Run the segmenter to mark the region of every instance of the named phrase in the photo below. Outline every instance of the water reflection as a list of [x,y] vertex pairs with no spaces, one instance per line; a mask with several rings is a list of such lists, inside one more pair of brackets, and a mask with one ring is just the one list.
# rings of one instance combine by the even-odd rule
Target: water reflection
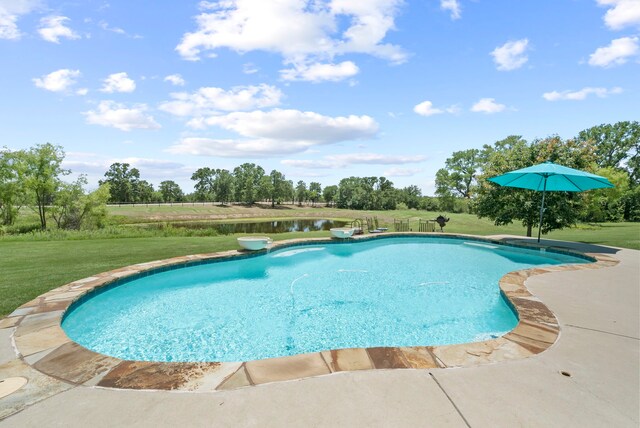
[[302,219],[294,220],[280,220],[264,222],[238,223],[187,222],[177,223],[172,223],[172,226],[177,228],[198,229],[213,229],[222,234],[242,233],[257,234],[281,233],[292,232],[327,231],[335,227],[343,227],[348,223],[344,221],[328,220],[322,219],[318,220]]

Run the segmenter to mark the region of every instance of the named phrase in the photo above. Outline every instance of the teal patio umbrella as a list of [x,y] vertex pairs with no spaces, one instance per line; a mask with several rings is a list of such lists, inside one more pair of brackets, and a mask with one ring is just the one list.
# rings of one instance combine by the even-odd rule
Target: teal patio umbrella
[[595,189],[604,188],[611,188],[615,186],[609,182],[607,178],[586,172],[570,168],[550,162],[545,162],[540,164],[506,173],[502,175],[487,179],[502,186],[529,189],[543,192],[540,210],[540,216],[538,238],[538,242],[540,242],[541,227],[543,218],[545,195],[546,191],[555,191],[578,192]]

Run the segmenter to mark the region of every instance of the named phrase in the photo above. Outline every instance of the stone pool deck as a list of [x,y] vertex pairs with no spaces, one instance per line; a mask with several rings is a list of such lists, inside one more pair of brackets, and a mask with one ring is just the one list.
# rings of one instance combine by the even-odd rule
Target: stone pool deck
[[[0,426],[284,426],[616,426],[638,426],[640,422],[640,252],[581,244],[547,241],[548,245],[572,248],[583,252],[598,254],[609,266],[596,269],[544,272],[526,278],[526,287],[553,312],[560,331],[560,338],[546,351],[523,358],[463,368],[440,368],[447,357],[427,352],[435,367],[418,369],[342,371],[323,376],[210,392],[117,390],[93,385],[111,386],[99,376],[84,380],[86,369],[70,358],[65,377],[51,372],[50,367],[64,362],[75,346],[59,336],[57,330],[42,334],[36,341],[28,340],[31,334],[46,330],[61,301],[73,297],[74,289],[47,301],[48,295],[37,303],[47,309],[38,314],[27,311],[31,323],[16,328],[20,315],[0,321],[0,379],[18,376],[27,378],[30,382],[16,393],[0,399]],[[468,347],[457,359],[490,360],[493,349]],[[386,357],[373,355],[368,351],[369,359],[356,356],[346,362],[383,365]],[[107,357],[97,362],[91,355],[90,363],[111,371],[113,362]],[[327,373],[339,362],[329,353],[319,358],[329,363]],[[251,378],[259,378],[259,367],[244,368]],[[221,379],[209,375],[208,382],[215,387]],[[26,355],[17,360],[14,345]],[[196,389],[207,390],[207,382],[200,382]],[[497,236],[496,239],[511,240],[517,237]],[[524,349],[531,344],[521,341],[519,345]],[[402,365],[410,361],[404,353]],[[550,341],[543,336],[536,341]]]

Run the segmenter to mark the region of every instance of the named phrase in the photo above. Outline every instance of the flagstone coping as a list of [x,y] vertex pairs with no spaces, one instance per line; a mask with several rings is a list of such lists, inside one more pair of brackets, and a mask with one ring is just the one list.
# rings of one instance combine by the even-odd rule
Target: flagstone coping
[[[52,290],[21,306],[0,322],[0,328],[15,328],[13,339],[18,358],[34,369],[72,386],[95,386],[109,388],[163,390],[204,391],[224,390],[348,371],[386,369],[435,369],[472,366],[530,357],[546,350],[557,341],[560,330],[557,318],[546,305],[528,291],[524,283],[531,276],[554,272],[607,267],[616,265],[619,261],[605,254],[595,253],[584,254],[565,249],[527,243],[516,246],[568,254],[588,259],[594,263],[534,268],[507,273],[499,281],[500,291],[518,315],[519,322],[513,330],[501,337],[480,342],[441,346],[385,347],[341,349],[260,360],[233,363],[223,362],[173,363],[128,361],[93,352],[70,340],[60,326],[65,311],[75,302],[88,298],[102,288],[125,278],[130,279],[162,271],[222,260],[253,257],[271,250],[313,243],[338,243],[342,240],[326,238],[283,240],[275,243],[269,250],[255,251],[232,251],[184,256],[128,266],[75,281]],[[429,236],[478,241],[498,245],[506,245],[501,241],[470,235],[409,232],[350,238],[356,240],[381,239],[400,236]]]

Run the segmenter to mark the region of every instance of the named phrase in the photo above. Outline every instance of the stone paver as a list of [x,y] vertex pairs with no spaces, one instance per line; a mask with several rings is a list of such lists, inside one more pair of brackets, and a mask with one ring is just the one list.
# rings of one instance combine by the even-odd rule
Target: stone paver
[[19,336],[23,336],[48,327],[59,326],[63,312],[62,310],[58,311],[47,312],[25,316],[20,322],[20,331],[16,333]]
[[[123,361],[103,377],[98,386],[129,389],[149,389],[166,390],[189,389],[196,388],[197,382],[207,376],[217,372],[224,367],[224,363],[165,363]],[[222,380],[225,376],[216,376]],[[232,369],[228,374],[233,374]]]
[[435,348],[432,352],[445,367],[459,367],[472,366],[485,363],[497,362],[506,360],[519,359],[530,357],[533,353],[529,350],[512,341],[502,338],[494,340],[468,344],[444,346]]
[[0,321],[0,329],[4,329],[13,327],[17,325],[18,323],[22,318],[22,317],[17,316],[19,317],[8,317],[1,320]]
[[15,359],[16,357],[15,352],[11,343],[11,336],[15,330],[12,328],[7,328],[5,329],[0,329],[0,365],[4,364]]
[[297,379],[314,376],[318,376],[330,373],[330,369],[322,357],[320,353],[312,353],[285,357],[251,361],[245,364],[246,369],[251,381],[255,384],[260,384],[279,381]]
[[103,373],[107,372],[122,361],[105,355],[93,352],[73,342],[69,342],[47,354],[37,361],[32,364],[34,368],[46,374],[50,374],[61,377],[70,382],[80,384],[88,381]]
[[320,353],[332,372],[360,370],[369,370],[374,368],[373,364],[366,350],[359,348],[354,349],[346,349],[327,351]]
[[368,348],[367,352],[376,369],[383,369],[396,368],[403,369],[411,367],[404,354],[400,349],[391,347],[377,347],[375,348]]
[[438,362],[433,352],[433,348],[425,347],[403,347],[401,350],[405,360],[407,361],[410,367],[420,369],[437,368],[441,366]]
[[25,335],[18,335],[19,331],[16,331],[15,342],[17,348],[23,356],[28,356],[51,348],[55,348],[69,342],[70,340],[59,326],[51,326]]

